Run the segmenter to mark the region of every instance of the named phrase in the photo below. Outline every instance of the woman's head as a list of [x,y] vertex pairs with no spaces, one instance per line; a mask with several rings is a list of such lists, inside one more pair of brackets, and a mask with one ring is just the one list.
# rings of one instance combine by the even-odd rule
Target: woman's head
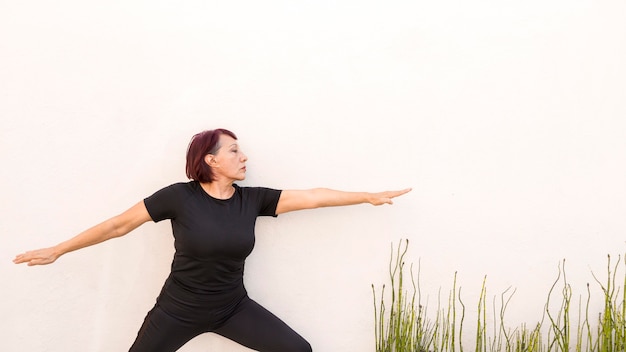
[[224,135],[228,136],[235,140],[237,139],[236,135],[231,131],[224,129],[215,129],[201,132],[193,136],[187,150],[186,165],[186,173],[188,178],[194,180],[201,182],[212,182],[215,176],[212,167],[204,160],[208,153],[215,155],[220,148],[220,137]]

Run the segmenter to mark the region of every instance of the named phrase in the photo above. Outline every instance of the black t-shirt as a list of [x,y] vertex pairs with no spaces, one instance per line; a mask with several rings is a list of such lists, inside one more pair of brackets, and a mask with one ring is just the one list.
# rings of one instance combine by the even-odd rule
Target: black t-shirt
[[193,181],[185,183],[176,183],[160,190],[144,200],[145,205],[153,221],[157,222],[166,219],[170,219],[175,240],[175,252],[170,275],[163,290],[173,283],[178,291],[183,291],[200,297],[220,295],[243,290],[243,276],[245,259],[253,250],[255,239],[255,224],[257,216],[276,216],[276,209],[281,191],[263,187],[240,187],[234,184],[235,192],[231,198],[223,200],[214,198],[204,191],[199,182]]

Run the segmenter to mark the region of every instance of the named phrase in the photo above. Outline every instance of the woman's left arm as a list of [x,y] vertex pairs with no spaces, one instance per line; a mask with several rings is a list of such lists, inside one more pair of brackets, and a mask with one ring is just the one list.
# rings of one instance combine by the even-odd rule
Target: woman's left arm
[[352,205],[365,203],[369,203],[376,206],[384,204],[393,204],[392,199],[407,193],[412,190],[409,188],[397,191],[388,191],[375,193],[365,192],[348,192],[335,190],[324,188],[317,188],[308,190],[285,190],[281,192],[276,211],[276,215],[292,211],[325,207]]

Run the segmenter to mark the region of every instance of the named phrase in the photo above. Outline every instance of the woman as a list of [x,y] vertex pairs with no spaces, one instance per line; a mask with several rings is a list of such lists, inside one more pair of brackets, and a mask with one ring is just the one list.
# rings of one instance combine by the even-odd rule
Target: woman
[[205,332],[214,332],[255,350],[273,352],[288,352],[311,351],[311,345],[282,321],[248,297],[243,284],[244,261],[253,249],[255,220],[259,216],[274,216],[296,210],[367,203],[375,205],[392,204],[392,198],[408,193],[410,189],[377,193],[347,192],[319,188],[308,190],[279,190],[257,187],[240,187],[234,183],[245,179],[247,156],[240,150],[236,135],[224,128],[199,133],[192,138],[187,153],[186,174],[193,181],[171,185],[158,191],[121,214],[99,224],[56,246],[27,252],[16,256],[13,262],[31,265],[50,264],[66,253],[124,235],[148,221],[171,220],[176,249],[170,273],[154,307],[148,313],[130,350],[134,352],[175,351],[194,337]]

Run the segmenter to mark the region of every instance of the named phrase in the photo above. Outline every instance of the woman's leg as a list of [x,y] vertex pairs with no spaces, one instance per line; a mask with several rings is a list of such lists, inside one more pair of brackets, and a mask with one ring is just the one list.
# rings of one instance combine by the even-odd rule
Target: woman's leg
[[310,344],[280,319],[251,299],[246,298],[241,304],[236,313],[228,319],[226,323],[214,331],[214,332],[230,339],[249,348],[262,352],[312,352]]
[[139,331],[136,340],[128,352],[172,352],[177,350],[194,337],[203,332],[197,327],[181,321],[165,312],[159,305],[156,305],[147,315]]

